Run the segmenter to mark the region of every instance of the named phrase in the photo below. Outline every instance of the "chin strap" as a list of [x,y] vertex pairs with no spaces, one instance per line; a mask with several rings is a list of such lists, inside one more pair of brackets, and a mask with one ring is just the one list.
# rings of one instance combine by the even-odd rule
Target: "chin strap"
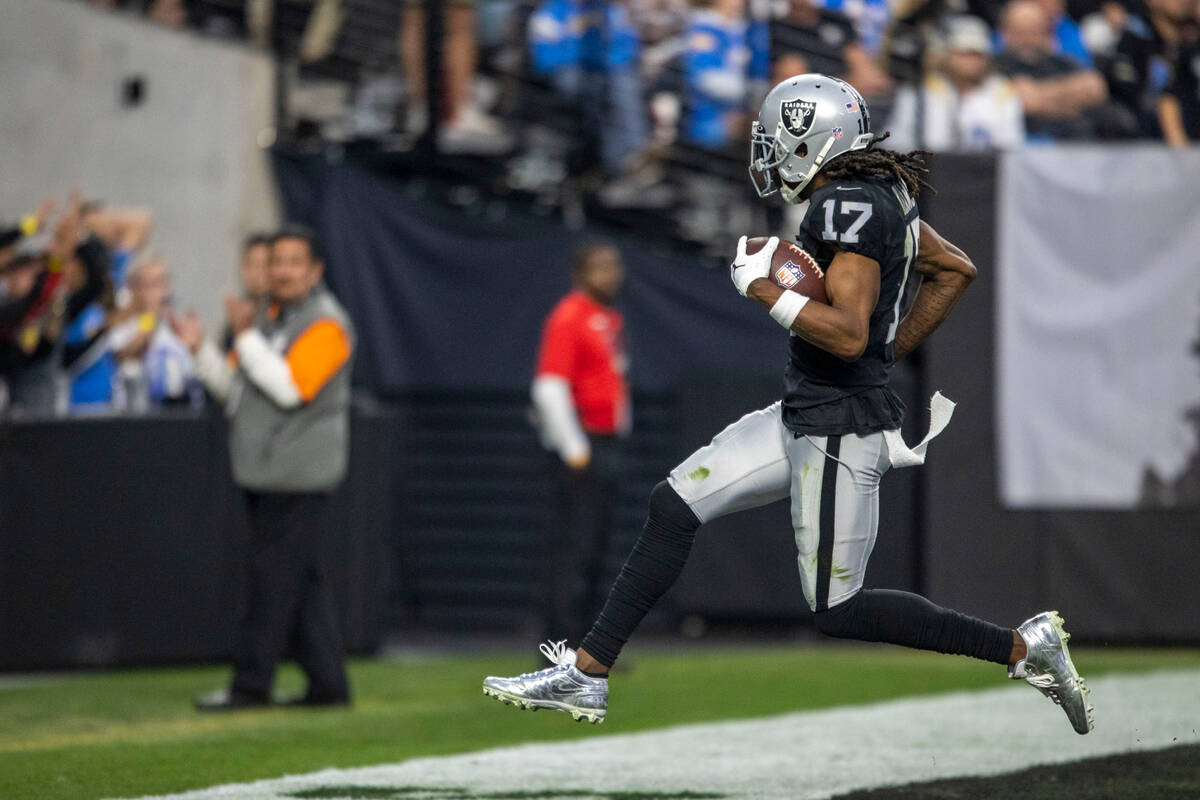
[[827,138],[823,146],[814,159],[811,167],[794,189],[781,180],[780,193],[786,202],[793,204],[798,201],[800,192],[809,183],[819,170],[828,152],[837,138],[831,134]]

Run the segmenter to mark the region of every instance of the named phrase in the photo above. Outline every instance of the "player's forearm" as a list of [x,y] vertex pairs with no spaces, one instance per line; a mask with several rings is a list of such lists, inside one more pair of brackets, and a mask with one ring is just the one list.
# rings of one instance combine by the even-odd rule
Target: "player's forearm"
[[[791,325],[790,331],[807,341],[847,361],[857,360],[863,354],[868,338],[868,332],[856,315],[844,309],[810,300],[801,310]],[[785,290],[769,280],[760,278],[751,283],[747,291],[747,296],[769,309],[773,307]]]
[[911,310],[898,327],[894,343],[894,359],[898,361],[910,353],[936,329],[946,318],[971,281],[971,277],[960,272],[943,271],[926,278],[919,289]]

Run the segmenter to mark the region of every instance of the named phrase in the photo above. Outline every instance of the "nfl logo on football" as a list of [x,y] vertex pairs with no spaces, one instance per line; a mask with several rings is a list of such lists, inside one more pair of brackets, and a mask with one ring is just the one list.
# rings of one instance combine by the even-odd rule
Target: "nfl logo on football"
[[804,276],[801,268],[793,262],[789,260],[777,270],[775,277],[779,285],[785,289],[789,289],[795,286]]

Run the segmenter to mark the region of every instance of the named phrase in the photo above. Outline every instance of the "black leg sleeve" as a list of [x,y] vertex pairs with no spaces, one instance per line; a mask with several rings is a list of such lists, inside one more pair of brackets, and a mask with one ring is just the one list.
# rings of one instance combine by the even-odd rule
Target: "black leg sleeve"
[[894,590],[863,590],[849,600],[814,615],[816,626],[821,632],[833,637],[890,643],[918,649],[961,655],[1007,665],[1013,643],[1012,630],[941,607],[918,595]]
[[622,648],[646,614],[675,581],[683,569],[700,523],[696,516],[673,488],[666,481],[658,483],[651,494],[649,515],[642,533],[615,581],[601,613],[579,647],[602,664],[611,668]]

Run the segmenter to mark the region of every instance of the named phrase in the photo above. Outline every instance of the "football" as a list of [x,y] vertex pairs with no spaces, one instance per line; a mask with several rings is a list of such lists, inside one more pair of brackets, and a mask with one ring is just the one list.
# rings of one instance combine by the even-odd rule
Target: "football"
[[[810,254],[793,242],[781,240],[773,256],[770,278],[782,288],[797,292],[819,302],[827,303],[824,273]],[[747,240],[746,254],[758,252],[767,242],[768,237],[754,237]]]

